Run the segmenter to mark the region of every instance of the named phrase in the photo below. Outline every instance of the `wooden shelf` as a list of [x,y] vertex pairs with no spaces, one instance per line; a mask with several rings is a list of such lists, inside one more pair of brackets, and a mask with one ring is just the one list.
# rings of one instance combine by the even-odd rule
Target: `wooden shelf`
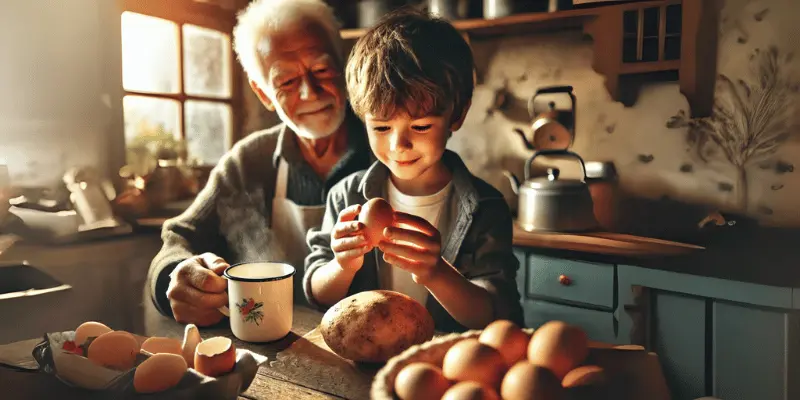
[[[605,76],[605,85],[611,97],[620,102],[620,76],[665,71],[678,71],[681,90],[691,105],[693,117],[707,116],[711,113],[716,72],[716,51],[719,10],[714,5],[714,0],[650,0],[613,4],[554,12],[525,13],[494,19],[469,19],[452,21],[453,25],[462,32],[469,43],[472,38],[572,29],[581,29],[593,38],[594,59],[592,65],[595,71]],[[667,5],[682,4],[682,33],[664,33],[664,37],[681,37],[681,60],[666,60],[654,62],[624,63],[622,55],[622,41],[626,35],[623,31],[623,16],[626,11],[669,6]],[[367,29],[347,29],[340,32],[345,40],[357,39],[366,33]]]
[[[545,12],[518,14],[494,19],[474,19],[456,20],[451,23],[460,31],[479,36],[485,36],[505,34],[510,30],[516,30],[520,28],[536,31],[549,28],[581,27],[585,20],[596,15],[598,7],[552,12]],[[365,33],[368,29],[347,29],[340,31],[343,39],[357,39]]]
[[680,66],[680,60],[666,60],[668,61],[645,62],[636,62],[622,63],[620,70],[620,74],[634,74],[664,71],[670,71],[679,70]]

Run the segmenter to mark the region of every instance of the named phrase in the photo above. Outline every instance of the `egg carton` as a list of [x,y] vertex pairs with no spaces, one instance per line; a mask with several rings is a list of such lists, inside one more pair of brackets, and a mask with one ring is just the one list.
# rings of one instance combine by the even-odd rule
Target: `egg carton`
[[[118,371],[98,365],[86,358],[63,349],[64,343],[75,340],[75,331],[46,333],[43,340],[33,348],[32,355],[42,372],[54,375],[66,385],[90,390],[107,392],[116,399],[135,399],[139,398],[158,399],[235,399],[250,386],[260,365],[267,361],[267,357],[242,349],[236,349],[236,363],[234,369],[229,373],[219,377],[209,377],[189,368],[184,376],[176,386],[166,391],[146,395],[137,393],[133,386],[135,367],[127,371]],[[140,365],[149,356],[141,354],[137,357],[136,366]],[[137,336],[140,342],[147,338]]]

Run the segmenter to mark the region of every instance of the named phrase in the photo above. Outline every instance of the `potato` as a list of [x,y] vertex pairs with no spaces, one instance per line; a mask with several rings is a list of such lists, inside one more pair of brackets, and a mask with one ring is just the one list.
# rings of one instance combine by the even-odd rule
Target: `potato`
[[406,295],[397,292],[384,290],[376,290],[358,293],[341,300],[326,312],[320,324],[320,331],[326,344],[337,354],[344,358],[360,362],[383,362],[412,346],[430,340],[434,332],[434,323],[431,316],[423,305]]

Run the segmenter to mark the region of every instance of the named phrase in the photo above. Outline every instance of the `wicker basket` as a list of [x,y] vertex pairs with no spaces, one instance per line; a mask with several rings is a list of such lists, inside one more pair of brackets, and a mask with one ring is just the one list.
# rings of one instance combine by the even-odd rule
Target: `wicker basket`
[[[406,365],[415,362],[424,362],[433,364],[441,367],[446,353],[454,345],[464,339],[478,338],[482,331],[480,330],[472,330],[462,333],[454,333],[437,337],[419,345],[413,346],[396,356],[387,361],[384,367],[380,369],[373,380],[370,392],[370,399],[375,400],[395,400],[394,391],[394,382],[397,375]],[[529,335],[533,333],[534,329],[522,329]]]

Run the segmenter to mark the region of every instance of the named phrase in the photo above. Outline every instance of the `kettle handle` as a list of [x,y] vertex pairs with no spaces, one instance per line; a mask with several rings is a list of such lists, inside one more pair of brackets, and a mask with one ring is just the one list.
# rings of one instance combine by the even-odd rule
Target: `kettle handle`
[[524,172],[526,181],[530,179],[531,167],[535,158],[541,155],[564,155],[573,157],[577,159],[580,163],[582,169],[584,182],[587,178],[585,164],[583,159],[577,154],[573,152],[567,150],[559,149],[544,149],[538,151],[531,156],[525,166]]
[[536,116],[534,112],[534,101],[536,97],[542,94],[564,93],[569,94],[571,102],[571,107],[574,113],[576,113],[576,108],[577,106],[575,96],[573,93],[573,86],[563,85],[565,86],[553,86],[543,87],[537,90],[535,94],[528,100],[528,113],[531,118],[535,118]]

